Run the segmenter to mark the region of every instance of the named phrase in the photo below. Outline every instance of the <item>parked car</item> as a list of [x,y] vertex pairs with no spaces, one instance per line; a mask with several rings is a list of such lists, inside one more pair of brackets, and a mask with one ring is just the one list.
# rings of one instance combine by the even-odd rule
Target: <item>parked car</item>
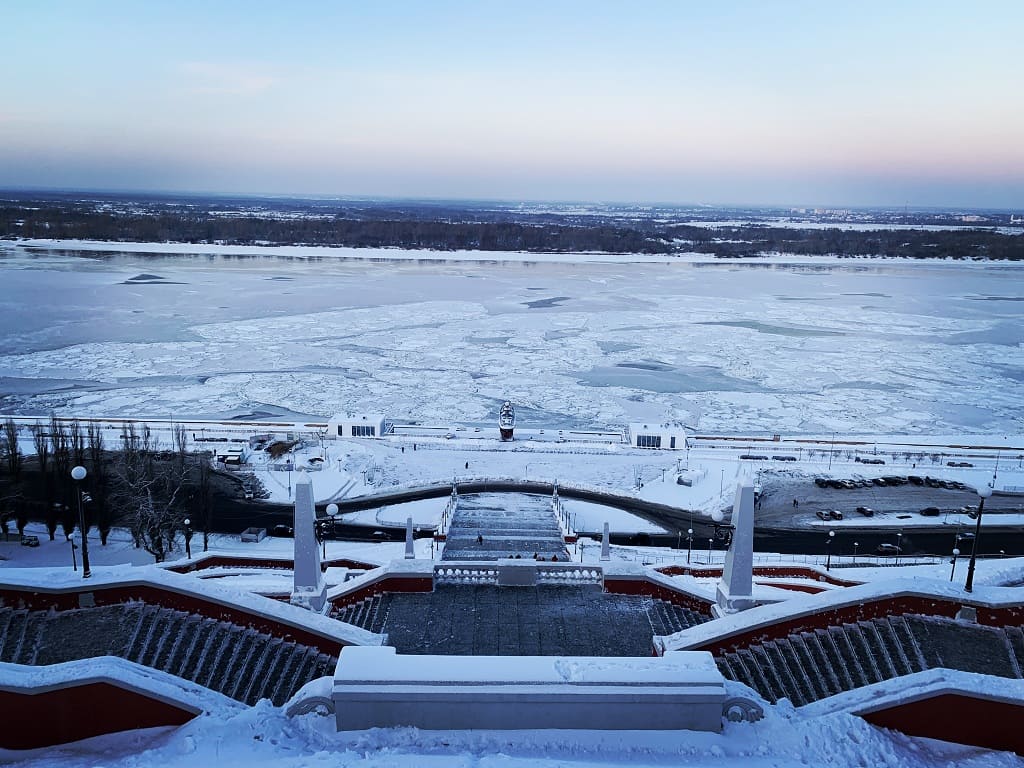
[[970,468],[974,466],[972,463],[964,461],[949,461],[946,466],[955,467],[966,468]]
[[814,479],[815,485],[820,488],[824,488],[829,487],[829,479],[822,477],[818,477]]
[[855,511],[867,517],[872,517],[874,514],[874,509],[864,506],[858,506]]
[[292,527],[286,525],[280,524],[272,527],[269,532],[271,536],[275,537],[290,538],[294,537],[294,531]]
[[927,507],[920,510],[920,514],[924,516],[940,516],[941,511],[938,507],[930,506],[932,507]]
[[839,510],[830,510],[829,514],[832,520],[843,520],[843,513]]
[[888,543],[882,543],[877,546],[876,553],[884,555],[892,555],[899,554],[899,548],[897,545]]
[[915,485],[920,486],[924,484],[924,480],[922,477],[914,475],[909,475],[907,479],[911,484]]
[[864,464],[877,465],[883,465],[886,463],[884,459],[879,459],[861,458],[860,462]]
[[819,510],[815,514],[819,519],[827,521],[831,519],[831,516],[829,512],[825,510]]

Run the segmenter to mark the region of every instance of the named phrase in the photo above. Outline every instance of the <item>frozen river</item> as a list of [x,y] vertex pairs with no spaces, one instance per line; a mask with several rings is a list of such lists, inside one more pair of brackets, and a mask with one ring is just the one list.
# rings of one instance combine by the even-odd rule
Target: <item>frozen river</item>
[[1024,266],[877,261],[624,263],[525,261],[529,256],[489,254],[495,261],[395,260],[87,252],[0,245],[0,412],[28,415],[64,414],[196,419],[284,415],[325,416],[344,411],[381,411],[395,421],[493,423],[503,399],[516,402],[520,426],[619,426],[631,421],[684,420],[705,432],[1024,433]]

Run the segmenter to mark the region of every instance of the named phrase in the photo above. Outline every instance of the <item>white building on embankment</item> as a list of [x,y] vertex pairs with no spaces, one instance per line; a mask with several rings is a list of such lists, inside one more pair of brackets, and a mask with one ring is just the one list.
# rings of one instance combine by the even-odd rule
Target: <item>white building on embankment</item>
[[328,438],[376,437],[380,437],[384,434],[385,426],[385,419],[383,414],[376,413],[374,414],[347,414],[334,416],[328,422]]
[[632,447],[658,449],[681,450],[686,448],[687,437],[685,428],[681,422],[669,422],[658,424],[637,423],[629,424],[628,431],[629,442]]

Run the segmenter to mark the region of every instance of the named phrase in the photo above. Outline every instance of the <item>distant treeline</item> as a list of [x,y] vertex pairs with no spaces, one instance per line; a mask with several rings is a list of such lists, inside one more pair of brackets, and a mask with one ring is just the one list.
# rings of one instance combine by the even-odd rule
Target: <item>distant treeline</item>
[[5,201],[0,204],[0,237],[40,238],[245,245],[299,245],[490,251],[644,253],[700,253],[723,257],[750,257],[768,253],[815,255],[1024,260],[1024,236],[1002,234],[990,229],[956,229],[933,231],[889,229],[859,231],[836,229],[798,229],[757,225],[709,228],[676,223],[610,217],[482,211],[470,208],[358,207],[339,205],[335,211],[323,206],[225,214],[200,205],[178,207],[150,202],[115,207],[82,201]]
[[775,227],[745,227],[709,229],[685,226],[673,228],[674,237],[693,241],[691,245],[684,245],[681,249],[714,254],[720,257],[747,257],[764,253],[785,253],[799,255],[832,255],[844,257],[877,256],[929,258],[1024,260],[1024,235],[1009,235],[990,230],[972,229],[957,229],[934,231],[891,229],[860,231],[834,229],[806,230]]
[[466,222],[439,220],[357,219],[226,217],[201,213],[134,215],[46,208],[31,210],[6,207],[0,209],[0,236],[117,241],[216,243],[239,245],[297,245],[410,248],[414,249],[557,252],[667,253],[672,250],[670,245],[635,229],[605,225],[589,227],[554,224],[534,224],[514,222]]

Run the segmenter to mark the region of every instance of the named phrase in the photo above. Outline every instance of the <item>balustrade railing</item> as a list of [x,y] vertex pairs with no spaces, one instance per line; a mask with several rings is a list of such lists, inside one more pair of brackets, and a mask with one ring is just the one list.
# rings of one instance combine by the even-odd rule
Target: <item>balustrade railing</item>
[[[457,564],[441,564],[434,567],[434,585],[445,584],[477,585],[482,584],[498,584],[502,563],[473,563],[461,562]],[[571,563],[536,563],[536,584],[545,585],[570,585],[603,584],[603,572],[601,568]],[[533,563],[528,560],[515,563],[520,566]]]

